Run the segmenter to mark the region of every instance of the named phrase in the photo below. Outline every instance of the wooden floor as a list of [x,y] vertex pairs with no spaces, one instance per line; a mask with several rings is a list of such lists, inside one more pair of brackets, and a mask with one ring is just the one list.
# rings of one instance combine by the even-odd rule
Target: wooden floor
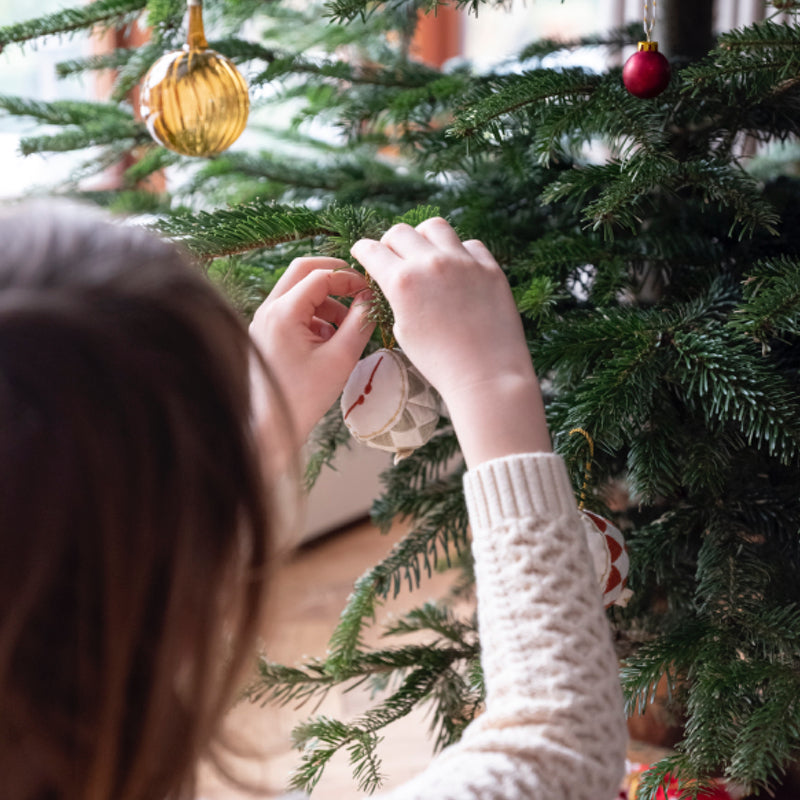
[[[399,524],[384,536],[367,521],[299,548],[281,569],[278,576],[266,651],[270,660],[294,666],[305,656],[324,656],[328,640],[355,581],[365,570],[378,562],[405,533],[405,527]],[[366,689],[347,692],[332,691],[318,709],[268,706],[264,708],[248,703],[239,704],[229,715],[229,727],[255,755],[236,764],[240,774],[271,788],[277,794],[284,793],[291,772],[299,759],[290,746],[290,730],[313,711],[340,719],[352,718],[370,705]],[[406,780],[425,766],[431,758],[431,745],[427,738],[428,722],[423,713],[416,713],[390,726],[380,750],[387,789]],[[401,613],[427,600],[437,600],[447,593],[453,575],[444,572],[425,579],[421,588],[413,593],[405,592],[379,609],[376,628],[388,615]],[[313,793],[314,800],[336,800],[358,796],[346,758],[337,756]],[[211,774],[204,774],[200,795],[203,800],[241,800],[252,796],[236,790]]]

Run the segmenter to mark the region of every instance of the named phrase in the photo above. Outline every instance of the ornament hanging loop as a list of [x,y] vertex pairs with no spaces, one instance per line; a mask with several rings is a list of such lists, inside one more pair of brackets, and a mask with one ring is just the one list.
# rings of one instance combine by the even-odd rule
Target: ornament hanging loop
[[585,463],[584,472],[584,476],[580,494],[578,509],[583,510],[585,506],[586,492],[591,469],[594,455],[594,443],[592,438],[586,430],[578,427],[570,430],[569,435],[579,433],[584,436],[589,446],[589,456]]
[[648,43],[652,41],[652,33],[655,25],[656,11],[656,0],[644,0],[643,26],[646,39]]
[[187,40],[187,45],[189,49],[196,49],[203,50],[208,48],[208,43],[205,34],[202,13],[202,0],[188,0],[188,8],[189,16]]

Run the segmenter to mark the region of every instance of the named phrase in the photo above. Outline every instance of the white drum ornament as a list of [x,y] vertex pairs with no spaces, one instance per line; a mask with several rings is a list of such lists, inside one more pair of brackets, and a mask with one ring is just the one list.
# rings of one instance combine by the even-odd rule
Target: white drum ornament
[[424,444],[432,437],[443,409],[441,397],[400,350],[381,348],[357,363],[345,386],[341,398],[341,407],[344,420],[353,437],[371,447],[394,453],[396,463]]
[[601,516],[585,510],[581,510],[581,516],[595,573],[603,595],[604,607],[608,608],[613,605],[625,606],[633,594],[627,587],[629,567],[629,556],[623,535],[615,526]]

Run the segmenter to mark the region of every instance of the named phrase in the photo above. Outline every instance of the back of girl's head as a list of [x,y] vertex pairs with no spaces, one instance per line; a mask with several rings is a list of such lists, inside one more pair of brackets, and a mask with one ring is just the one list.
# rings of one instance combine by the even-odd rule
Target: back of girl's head
[[154,800],[191,793],[194,762],[214,745],[213,732],[257,632],[268,559],[268,493],[250,423],[248,363],[252,356],[245,326],[199,271],[172,246],[141,230],[115,225],[80,207],[37,206],[0,214],[0,781],[2,798],[49,800]]

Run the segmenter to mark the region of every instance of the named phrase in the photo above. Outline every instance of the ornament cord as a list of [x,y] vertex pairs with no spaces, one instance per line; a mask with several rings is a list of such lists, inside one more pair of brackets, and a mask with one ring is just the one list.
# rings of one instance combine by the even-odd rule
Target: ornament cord
[[585,463],[584,472],[584,477],[581,489],[578,507],[581,511],[585,507],[586,491],[594,454],[594,443],[592,438],[588,432],[582,428],[573,428],[569,433],[570,436],[576,433],[582,434],[588,442],[589,448],[589,456]]
[[[652,33],[655,25],[656,9],[656,0],[644,0],[643,27],[647,42],[652,41]],[[648,11],[650,15],[648,20]]]

